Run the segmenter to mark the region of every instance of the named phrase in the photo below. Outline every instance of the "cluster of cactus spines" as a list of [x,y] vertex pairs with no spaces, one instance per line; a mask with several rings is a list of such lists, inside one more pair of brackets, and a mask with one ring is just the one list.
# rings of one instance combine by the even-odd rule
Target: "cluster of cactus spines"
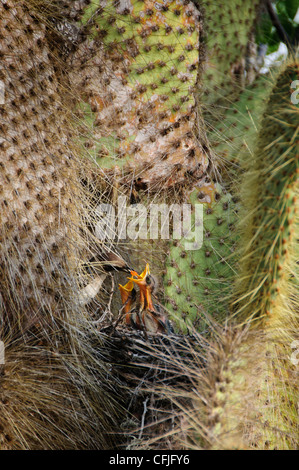
[[242,205],[240,250],[241,248],[240,269],[236,285],[236,296],[240,298],[237,308],[238,315],[245,317],[267,317],[271,325],[275,319],[283,323],[291,321],[291,317],[290,278],[295,273],[296,243],[296,214],[298,210],[298,144],[297,139],[299,110],[297,104],[292,102],[292,84],[298,76],[298,59],[290,61],[279,74],[269,97],[262,120],[250,168],[241,184]]
[[[167,255],[164,279],[164,286],[166,298],[166,306],[172,318],[181,330],[185,332],[191,325],[201,332],[206,328],[208,315],[218,320],[224,319],[227,314],[229,294],[234,274],[234,253],[236,240],[237,202],[231,195],[218,184],[213,184],[208,194],[205,194],[204,187],[194,190],[189,197],[189,202],[194,209],[195,204],[203,204],[203,245],[193,250],[186,250],[185,244],[189,242],[185,238],[173,241]],[[193,213],[193,230],[195,221]]]
[[[293,91],[291,85],[298,75],[299,68],[298,59],[290,59],[278,74],[266,105],[256,143],[250,170],[245,173],[241,188],[241,229],[239,233],[240,258],[233,289],[233,312],[235,321],[254,325],[250,337],[244,336],[240,344],[233,348],[234,362],[230,358],[224,370],[231,375],[229,380],[213,381],[214,394],[221,385],[221,394],[213,412],[209,410],[208,415],[217,415],[211,433],[218,438],[215,447],[230,447],[229,430],[234,431],[233,423],[241,427],[242,445],[262,449],[295,449],[298,432],[297,404],[298,396],[298,375],[295,364],[291,364],[292,342],[298,339],[298,259],[298,249],[296,245],[296,212],[298,208],[298,145],[297,141],[299,106],[290,98]],[[214,361],[214,365],[220,364],[223,369],[223,354],[226,338]],[[241,410],[238,414],[232,400]],[[247,350],[252,350],[251,357],[246,354]],[[209,367],[213,369],[213,360]],[[231,354],[226,354],[227,361]]]
[[[206,54],[207,58],[200,90],[200,101],[207,133],[211,148],[219,165],[225,168],[228,161],[238,165],[240,159],[239,150],[250,142],[251,133],[255,133],[254,123],[258,118],[256,106],[259,94],[264,92],[263,88],[266,82],[257,79],[250,87],[252,80],[249,76],[246,60],[250,55],[251,46],[253,42],[252,37],[257,19],[261,1],[237,1],[233,0],[226,2],[203,0],[201,4],[204,11],[205,24],[204,28],[206,36]],[[245,86],[249,86],[247,92]],[[229,165],[231,172],[233,167]],[[250,114],[253,109],[253,115]]]
[[[115,430],[113,407],[121,414],[120,406],[115,403],[108,387],[104,393],[107,382],[101,378],[103,363],[90,358],[96,354],[90,349],[90,357],[80,348],[74,347],[74,330],[70,335],[67,328],[61,328],[57,345],[57,349],[50,347],[45,340],[45,333],[40,334],[35,330],[31,337],[8,338],[1,335],[5,343],[5,364],[0,366],[0,450],[45,450],[104,449],[114,447],[116,440],[110,431]],[[88,372],[89,367],[94,369],[94,374]],[[80,333],[85,333],[81,324]],[[102,393],[110,398],[104,399]],[[98,347],[102,344],[99,337]],[[88,343],[88,338],[84,335],[84,339]]]
[[[40,321],[58,312],[64,288],[63,271],[67,272],[75,261],[76,246],[78,242],[76,231],[79,216],[74,201],[78,195],[76,187],[76,175],[72,164],[73,156],[71,140],[71,130],[68,124],[69,118],[63,107],[53,65],[45,36],[45,27],[34,23],[28,8],[19,8],[15,11],[10,1],[4,1],[1,7],[1,55],[0,78],[4,84],[5,102],[0,108],[1,142],[0,181],[1,205],[0,221],[1,239],[1,281],[2,301],[9,319],[22,319],[28,322]],[[26,40],[22,47],[20,42],[22,34]],[[37,319],[38,312],[43,312]]]
[[[207,357],[207,369],[198,373],[198,397],[209,397],[209,400],[197,399],[201,426],[209,431],[205,438],[207,445],[214,449],[237,449],[280,450],[295,449],[297,445],[298,427],[298,373],[295,365],[290,364],[290,348],[286,348],[282,341],[272,340],[262,329],[239,328],[218,332],[219,335]],[[198,433],[197,425],[191,435]]]
[[[265,334],[261,331],[227,329],[219,334],[219,338],[209,350],[207,358],[207,369],[198,372],[198,385],[196,403],[199,417],[191,435],[199,447],[210,448],[216,450],[233,449],[280,450],[296,448],[296,442],[298,433],[297,408],[298,387],[295,375],[290,375],[291,369],[288,356],[282,356],[277,343],[270,346]],[[204,444],[195,436],[204,435]],[[276,359],[278,353],[281,363]],[[208,401],[201,398],[209,396]]]
[[112,401],[103,399],[102,375],[105,366],[91,355],[88,338],[90,331],[86,318],[86,312],[78,306],[78,260],[86,254],[86,239],[82,236],[84,209],[78,174],[75,132],[70,124],[70,111],[58,78],[57,66],[48,47],[46,25],[35,15],[30,0],[16,3],[11,0],[2,0],[0,8],[0,24],[1,46],[0,79],[4,87],[4,104],[0,104],[0,148],[1,152],[0,171],[0,339],[5,344],[5,364],[0,366],[0,448],[104,448],[111,439],[105,435],[114,412]]
[[247,162],[250,158],[249,154],[253,152],[253,145],[256,139],[262,111],[263,111],[265,99],[271,88],[271,80],[265,76],[261,75],[251,84],[246,87],[233,102],[222,111],[222,121],[215,120],[212,127],[208,125],[208,135],[211,147],[216,155],[219,162],[225,170],[230,173],[229,179],[234,169],[237,176],[239,168],[243,169],[247,166]]
[[268,427],[261,433],[253,432],[253,440],[259,448],[294,448],[294,441],[298,432],[297,404],[298,396],[298,375],[295,365],[291,364],[291,343],[298,339],[298,251],[296,233],[298,226],[298,172],[299,164],[297,139],[299,111],[298,103],[292,99],[292,83],[298,78],[299,68],[299,60],[291,58],[278,74],[266,106],[256,144],[251,167],[242,186],[241,193],[244,207],[249,213],[243,214],[240,246],[242,250],[235,294],[238,301],[234,305],[236,316],[247,320],[255,318],[260,320],[266,333],[265,359],[266,371],[260,378],[259,393],[256,399],[258,415],[262,423],[268,422]]
[[82,123],[86,120],[91,133],[91,139],[84,138],[85,146],[101,166],[119,167],[140,185],[161,188],[162,180],[165,186],[185,182],[188,177],[198,179],[203,173],[208,163],[207,153],[195,132],[197,117],[195,91],[200,67],[204,58],[204,47],[201,39],[202,25],[201,14],[191,1],[171,0],[153,3],[148,0],[141,2],[132,0],[128,2],[92,2],[86,9],[81,22],[86,39],[79,47],[72,60],[75,72],[74,80],[82,97],[81,111]]
[[201,393],[205,396],[209,396],[209,400],[205,402],[200,399],[196,400],[200,415],[200,422],[203,429],[209,430],[204,435],[205,442],[204,447],[208,446],[211,449],[226,450],[224,449],[239,450],[245,450],[248,446],[244,432],[245,428],[244,424],[248,410],[248,402],[252,395],[253,381],[249,384],[247,380],[246,370],[249,361],[252,356],[250,345],[242,346],[245,337],[249,338],[242,333],[228,329],[208,351],[207,360],[208,368],[198,378],[199,398]]
[[[251,38],[251,34],[254,28],[257,17],[260,0],[229,0],[225,2],[218,0],[214,1],[210,0],[202,0],[200,3],[204,11],[205,23],[205,32],[207,44],[207,61],[202,85],[204,96],[203,98],[204,104],[208,105],[206,111],[211,113],[213,119],[213,110],[220,105],[228,105],[234,97],[238,96],[244,86],[245,70],[245,60],[247,48]],[[221,109],[216,109],[216,118],[218,113]]]
[[[52,0],[46,4],[41,0],[35,0],[32,4],[33,8],[35,5],[35,10],[38,14],[42,13],[44,20],[47,13],[48,21],[51,15],[52,19],[63,21],[64,20],[68,22],[75,22],[80,21],[84,13],[84,9],[90,4],[90,0]],[[44,5],[42,11],[38,8],[41,3]]]
[[[298,397],[299,393],[298,380],[298,373],[297,366],[290,361],[291,353],[290,346],[282,341],[277,341],[277,338],[269,337],[263,351],[261,351],[262,357],[261,368],[258,375],[259,382],[256,380],[256,392],[250,404],[252,406],[250,416],[251,420],[247,426],[249,440],[252,446],[264,450],[272,449],[287,450],[296,449],[298,444],[298,435],[299,431],[298,416]],[[258,420],[259,425],[253,425]],[[253,376],[251,370],[249,375]]]

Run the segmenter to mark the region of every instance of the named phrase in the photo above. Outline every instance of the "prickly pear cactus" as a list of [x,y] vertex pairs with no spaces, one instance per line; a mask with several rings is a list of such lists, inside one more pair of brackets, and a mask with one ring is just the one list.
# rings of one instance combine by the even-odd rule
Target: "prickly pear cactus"
[[[289,364],[290,340],[297,339],[298,316],[295,234],[298,185],[298,106],[291,101],[290,83],[298,78],[298,62],[294,60],[281,72],[271,94],[263,119],[254,130],[248,122],[257,122],[256,104],[259,98],[247,85],[247,67],[244,58],[249,47],[260,1],[199,1],[197,6],[186,0],[143,1],[125,0],[58,2],[2,0],[0,8],[0,77],[5,87],[5,106],[0,106],[1,146],[0,179],[0,338],[6,340],[6,362],[0,371],[0,448],[113,448],[116,408],[112,394],[106,392],[111,375],[90,345],[89,337],[101,341],[87,327],[84,312],[77,303],[77,268],[81,245],[80,198],[73,143],[79,135],[70,123],[76,111],[83,152],[99,162],[106,178],[109,167],[129,186],[154,189],[195,183],[198,187],[190,195],[190,203],[201,202],[204,209],[203,246],[196,250],[185,250],[186,239],[175,242],[169,251],[164,282],[168,309],[178,328],[186,333],[191,325],[204,332],[211,317],[221,322],[229,314],[248,325],[254,319],[266,319],[248,337],[241,331],[237,339],[218,329],[219,348],[206,363],[205,375],[197,370],[200,423],[206,417],[205,425],[213,448],[294,448],[296,444],[296,372]],[[243,211],[241,219],[243,229],[237,236],[235,200],[229,192],[213,185],[206,191],[203,177],[211,160],[202,123],[202,109],[205,105],[204,116],[213,150],[223,159],[239,160],[241,146],[250,144],[251,136],[258,130],[258,144],[251,151],[250,169],[241,184]],[[61,92],[62,70],[58,74],[54,48],[47,35],[52,27],[65,44],[61,51],[66,62],[67,87],[78,97],[76,110],[68,110],[65,94]],[[193,424],[197,410],[186,412],[186,422]],[[206,19],[206,45],[203,38],[203,11]],[[236,240],[241,245],[237,255],[233,254]],[[204,48],[207,52],[207,64],[203,73]],[[264,98],[264,82],[257,81]]]
[[241,219],[243,231],[241,241],[244,252],[240,262],[240,273],[238,277],[236,288],[241,300],[238,307],[240,315],[248,317],[267,317],[271,323],[276,319],[282,321],[286,313],[291,320],[292,315],[287,314],[290,298],[291,278],[295,274],[296,244],[296,214],[298,210],[298,145],[297,138],[299,113],[297,104],[292,102],[291,95],[293,91],[291,85],[298,76],[298,60],[289,63],[279,74],[268,101],[261,125],[250,171],[245,176],[242,186],[243,207],[246,212]]
[[85,11],[82,22],[87,39],[81,44],[72,61],[76,86],[83,98],[80,108],[82,126],[86,125],[90,132],[90,138],[85,138],[84,143],[90,154],[103,167],[120,167],[122,173],[130,174],[128,180],[134,179],[139,187],[150,186],[155,189],[161,188],[161,181],[166,186],[185,182],[188,177],[193,180],[201,177],[208,164],[206,153],[200,140],[196,138],[196,119],[200,118],[196,107],[195,91],[204,54],[204,49],[201,37],[202,27],[202,18],[199,11],[191,1],[170,0],[153,3],[147,0],[143,2],[92,2]]
[[251,51],[254,45],[254,31],[260,8],[261,0],[251,1],[239,1],[231,0],[227,2],[204,0],[201,2],[204,13],[205,34],[207,39],[206,52],[207,60],[204,71],[202,87],[200,89],[200,100],[210,145],[218,163],[221,167],[230,172],[230,177],[237,172],[237,167],[243,164],[242,157],[244,149],[250,147],[256,136],[257,127],[263,103],[268,87],[268,81],[262,77],[258,77],[255,81],[250,75],[249,68],[251,57],[256,58],[256,50]]
[[208,105],[206,111],[212,115],[216,107],[217,113],[221,112],[218,106],[222,104],[228,105],[231,100],[239,95],[244,85],[245,58],[257,17],[260,0],[229,0],[225,2],[218,0],[203,0],[199,2],[204,10],[205,24],[205,32],[207,40],[207,62],[203,79],[204,104]]
[[212,348],[207,360],[207,368],[201,377],[199,373],[197,396],[202,397],[209,397],[209,400],[198,400],[202,427],[209,430],[206,436],[207,445],[214,449],[288,450],[297,448],[298,424],[297,404],[298,396],[298,376],[295,365],[290,364],[290,348],[275,339],[267,337],[264,331],[255,329],[239,328],[230,332],[222,333],[215,348]]
[[[228,297],[234,273],[235,227],[237,216],[236,200],[218,184],[210,188],[209,194],[204,194],[204,188],[194,190],[190,196],[189,201],[194,209],[194,204],[203,204],[203,242],[201,247],[195,247],[191,250],[186,250],[187,238],[173,241],[166,260],[166,273],[164,277],[164,282],[167,306],[172,318],[182,331],[186,331],[192,324],[200,331],[204,330],[207,324],[207,316],[211,316],[218,320],[225,318],[227,314],[228,304]],[[209,203],[201,202],[208,199]],[[193,214],[193,225],[195,220]]]
[[[244,365],[244,370],[236,368],[230,379],[231,387],[221,386],[226,393],[214,413],[219,416],[214,431],[218,439],[217,448],[226,447],[229,427],[234,437],[234,427],[230,423],[238,423],[243,443],[249,447],[259,449],[295,449],[298,432],[298,372],[291,360],[291,345],[298,340],[298,251],[296,238],[298,199],[298,105],[291,97],[293,90],[291,86],[298,76],[299,66],[298,60],[290,59],[279,72],[265,108],[251,165],[242,182],[241,199],[242,208],[241,219],[239,266],[236,270],[232,310],[236,320],[252,326],[250,341],[246,334],[233,353]],[[237,421],[232,403],[240,408]],[[251,350],[251,355],[246,357],[243,350]],[[232,363],[227,369],[232,372],[235,367]],[[214,391],[219,386],[214,381]],[[238,396],[234,393],[241,386]]]
[[[72,139],[72,131],[69,125],[69,115],[63,108],[60,92],[45,34],[45,26],[34,23],[26,5],[15,10],[11,1],[5,1],[1,7],[1,33],[2,55],[0,67],[0,78],[4,84],[5,94],[5,102],[0,107],[1,145],[0,179],[0,233],[1,287],[2,303],[9,321],[29,322],[46,320],[60,310],[61,293],[68,290],[67,273],[75,266],[77,233],[79,214],[74,202],[79,196],[76,187],[77,174],[73,164]],[[21,35],[26,39],[21,46]],[[37,319],[37,312],[44,312]],[[61,276],[61,271],[65,271],[65,276]],[[70,252],[70,243],[74,244]],[[11,48],[15,51],[12,57]]]
[[60,75],[58,65],[50,50],[47,37],[46,19],[42,20],[42,8],[36,12],[30,6],[40,6],[39,2],[3,0],[0,5],[0,30],[1,42],[0,79],[4,89],[4,103],[0,105],[0,312],[0,339],[5,348],[5,360],[0,365],[0,449],[43,449],[98,448],[107,445],[106,434],[113,413],[108,399],[104,410],[100,391],[95,384],[100,382],[104,364],[98,362],[92,354],[87,333],[90,329],[86,319],[86,312],[78,303],[78,260],[85,252],[83,214],[86,200],[80,190],[75,141],[77,135],[70,124],[72,115]]
[[222,163],[223,168],[228,168],[228,179],[238,174],[238,170],[246,168],[250,160],[249,153],[253,152],[256,139],[260,124],[260,120],[264,107],[264,103],[271,89],[271,80],[261,75],[257,78],[253,84],[249,85],[239,94],[238,98],[228,105],[223,112],[223,119],[219,122],[214,120],[214,127],[209,129],[208,133],[210,144],[219,162]]

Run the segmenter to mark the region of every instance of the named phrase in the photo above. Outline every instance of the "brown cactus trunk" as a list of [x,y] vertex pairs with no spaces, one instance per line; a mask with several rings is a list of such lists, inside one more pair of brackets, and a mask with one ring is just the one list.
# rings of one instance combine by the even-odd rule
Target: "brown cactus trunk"
[[1,128],[0,143],[1,154],[0,165],[0,237],[1,241],[0,258],[0,289],[6,320],[19,322],[23,325],[55,317],[62,309],[61,300],[73,281],[73,270],[76,264],[78,213],[77,206],[78,192],[76,188],[77,178],[72,142],[73,132],[70,127],[68,112],[64,104],[59,84],[56,77],[50,52],[45,35],[45,27],[36,20],[24,2],[15,6],[14,2],[8,0],[1,3],[0,27],[1,35],[1,53],[0,78],[4,86],[5,102],[0,108],[0,124]]

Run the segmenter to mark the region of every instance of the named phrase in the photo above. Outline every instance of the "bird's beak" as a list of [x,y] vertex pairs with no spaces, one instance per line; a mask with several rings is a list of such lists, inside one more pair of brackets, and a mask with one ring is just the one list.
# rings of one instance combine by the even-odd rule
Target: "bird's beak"
[[[131,271],[132,277],[127,279],[129,279],[131,283],[132,282],[138,285],[140,290],[140,300],[141,308],[142,310],[147,308],[152,311],[154,308],[153,303],[151,297],[151,289],[149,285],[148,285],[146,281],[146,277],[150,274],[149,264],[147,262],[145,270],[139,275],[134,271]],[[137,279],[133,277],[133,276],[137,277]]]
[[134,284],[131,279],[126,285],[122,286],[123,285],[119,284],[119,288],[121,296],[122,303],[124,307],[124,312],[126,313],[130,311],[131,309],[134,298],[133,292],[134,288]]
[[[130,271],[131,275],[137,277],[137,279],[138,280],[144,280],[147,275],[150,274],[149,265],[147,262],[145,270],[139,275],[138,274],[136,271]],[[131,278],[127,278],[135,282],[136,280],[136,279],[133,279],[133,277]]]

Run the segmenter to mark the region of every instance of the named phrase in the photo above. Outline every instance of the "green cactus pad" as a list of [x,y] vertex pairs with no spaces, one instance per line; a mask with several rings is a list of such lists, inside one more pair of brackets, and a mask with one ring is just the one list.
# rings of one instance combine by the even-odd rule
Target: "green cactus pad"
[[206,54],[207,60],[204,71],[202,85],[200,92],[200,99],[208,136],[212,150],[218,157],[218,161],[225,164],[232,162],[238,165],[241,159],[240,150],[249,145],[256,132],[255,125],[258,119],[259,101],[260,97],[264,97],[267,81],[262,78],[255,80],[256,71],[251,73],[250,69],[251,59],[256,60],[256,51],[254,47],[253,33],[258,11],[260,0],[230,0],[225,2],[205,0],[201,2],[204,13],[206,40]]
[[82,123],[86,118],[91,138],[83,140],[90,154],[104,168],[117,166],[128,173],[133,171],[139,181],[150,185],[162,181],[167,185],[172,185],[186,180],[186,175],[199,178],[209,163],[194,131],[198,113],[195,109],[195,88],[198,78],[198,71],[203,60],[203,44],[200,38],[202,27],[200,13],[193,3],[170,0],[153,3],[148,0],[141,2],[132,0],[128,2],[122,0],[116,4],[110,0],[104,4],[99,1],[93,2],[86,8],[82,23],[87,38],[76,53],[72,63],[79,65],[79,71],[74,79],[78,84],[77,89],[89,107],[81,106]]
[[267,77],[260,76],[252,85],[247,86],[239,96],[224,112],[223,118],[220,122],[216,121],[213,128],[210,127],[208,135],[212,148],[222,162],[230,162],[242,167],[246,167],[246,161],[251,159],[249,153],[253,152],[254,143],[256,139],[261,115],[263,111],[264,103],[270,91],[271,86],[271,82]]
[[242,91],[245,67],[245,62],[244,58],[250,41],[250,36],[253,31],[257,15],[260,0],[228,0],[224,2],[219,0],[202,0],[201,4],[204,10],[205,24],[205,31],[207,39],[207,58],[208,62],[205,69],[203,84],[205,103],[210,105],[212,108],[219,105],[223,99],[227,100],[237,96]]
[[[234,272],[234,261],[236,210],[236,201],[217,184],[215,190],[211,194],[209,203],[203,202],[203,243],[201,249],[186,250],[186,239],[172,242],[166,262],[166,273],[164,277],[164,284],[166,299],[166,306],[170,313],[171,317],[181,330],[185,332],[191,324],[201,331],[206,327],[206,314],[220,320],[227,315],[227,304],[226,299],[229,292]],[[200,203],[206,198],[202,190],[195,189],[190,196],[190,202],[193,207],[195,203]]]

